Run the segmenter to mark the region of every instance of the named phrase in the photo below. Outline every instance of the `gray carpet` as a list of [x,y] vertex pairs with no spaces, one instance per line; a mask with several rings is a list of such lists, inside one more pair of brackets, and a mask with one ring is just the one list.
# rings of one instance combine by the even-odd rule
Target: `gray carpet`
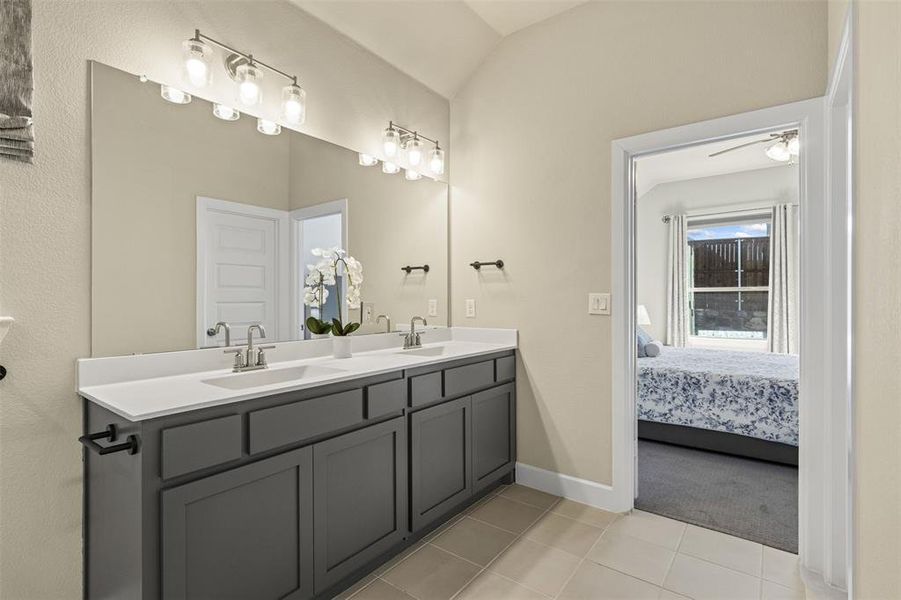
[[648,441],[639,439],[639,495],[635,508],[733,535],[797,554],[798,536],[798,469],[794,467]]

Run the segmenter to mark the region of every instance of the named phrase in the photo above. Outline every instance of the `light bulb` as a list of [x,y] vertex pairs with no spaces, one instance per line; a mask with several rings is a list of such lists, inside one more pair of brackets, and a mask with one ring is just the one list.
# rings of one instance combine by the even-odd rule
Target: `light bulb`
[[304,123],[306,114],[306,108],[305,104],[306,96],[306,92],[296,84],[292,84],[283,88],[282,95],[282,116],[287,123],[294,125],[300,125]]
[[786,162],[790,160],[791,156],[787,144],[781,140],[767,147],[765,153],[770,159],[781,162]]
[[387,161],[383,161],[382,166],[382,172],[388,174],[395,174],[399,172],[401,168],[397,164]]
[[442,175],[445,170],[445,155],[444,151],[437,147],[431,151],[429,155],[429,167],[432,173],[438,175]]
[[213,114],[218,118],[227,121],[235,121],[239,119],[241,113],[237,110],[224,104],[214,103],[213,106]]
[[374,156],[367,154],[363,153],[359,153],[359,165],[364,166],[373,166],[377,164],[378,160]]
[[412,166],[418,166],[422,161],[422,150],[423,144],[415,135],[414,138],[408,141],[405,148],[406,152],[407,162]]
[[406,169],[405,174],[405,180],[413,181],[421,179],[422,175],[418,172],[412,169]]
[[185,61],[184,68],[184,73],[188,82],[195,87],[203,87],[209,84],[211,80],[211,70],[210,65],[212,57],[213,51],[211,47],[200,39],[190,39],[183,42],[183,53]]
[[258,119],[257,128],[258,132],[268,135],[274,136],[275,135],[279,135],[281,131],[281,126],[277,123],[264,119],[260,118]]
[[383,138],[383,148],[384,152],[387,157],[393,157],[397,155],[400,144],[400,133],[392,127],[390,127],[384,131]]
[[796,135],[788,141],[787,148],[789,152],[792,156],[798,156],[800,149],[800,144],[799,137]]
[[192,99],[191,95],[183,91],[168,85],[161,84],[161,97],[168,101],[175,104],[185,104],[190,103]]
[[255,65],[251,63],[246,63],[238,66],[235,70],[235,78],[239,87],[239,97],[241,102],[248,106],[258,105],[262,100],[262,94],[260,84],[263,77],[262,71]]

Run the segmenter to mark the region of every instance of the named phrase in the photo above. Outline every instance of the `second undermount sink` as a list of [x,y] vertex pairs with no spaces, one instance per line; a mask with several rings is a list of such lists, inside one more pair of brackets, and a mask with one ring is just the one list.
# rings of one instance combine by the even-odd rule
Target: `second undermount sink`
[[257,371],[227,375],[201,381],[206,384],[232,390],[249,388],[291,381],[300,380],[337,374],[343,371],[340,369],[315,365],[305,365],[289,368]]
[[432,347],[428,347],[416,349],[403,350],[395,353],[401,355],[424,356],[441,356],[448,353],[448,348],[445,346],[434,346]]

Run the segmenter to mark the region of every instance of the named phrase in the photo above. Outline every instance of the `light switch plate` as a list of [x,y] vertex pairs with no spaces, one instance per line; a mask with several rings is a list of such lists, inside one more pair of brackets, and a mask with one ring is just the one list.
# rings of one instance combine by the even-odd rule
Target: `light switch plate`
[[465,299],[465,318],[475,318],[476,314],[475,299]]
[[362,302],[362,323],[372,323],[373,321],[375,309],[374,308],[374,303],[368,302]]
[[610,293],[589,293],[588,298],[588,313],[592,315],[610,315]]
[[438,317],[438,303],[437,299],[429,299],[428,302],[427,316],[432,317]]

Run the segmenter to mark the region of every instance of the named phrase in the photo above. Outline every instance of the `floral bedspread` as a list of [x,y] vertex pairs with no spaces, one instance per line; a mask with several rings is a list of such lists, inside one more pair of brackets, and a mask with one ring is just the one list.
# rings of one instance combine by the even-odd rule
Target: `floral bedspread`
[[666,347],[658,357],[638,358],[638,418],[643,420],[682,425],[738,434],[798,446],[798,388],[799,364],[797,355]]

